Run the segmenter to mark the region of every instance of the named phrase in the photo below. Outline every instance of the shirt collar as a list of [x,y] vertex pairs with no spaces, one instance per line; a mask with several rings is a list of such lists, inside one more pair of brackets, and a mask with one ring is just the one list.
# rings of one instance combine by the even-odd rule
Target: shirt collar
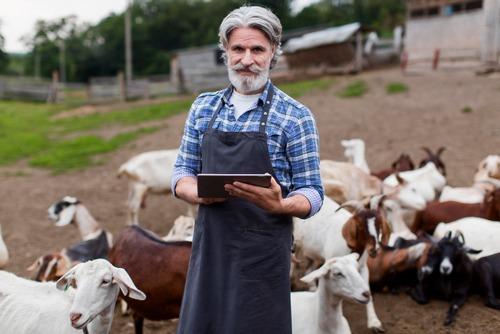
[[[262,106],[266,100],[269,92],[269,90],[272,84],[270,80],[271,79],[268,79],[265,85],[265,87],[258,100],[258,106]],[[232,84],[230,84],[225,90],[223,94],[222,100],[224,104],[229,105],[231,105],[229,101],[232,94],[234,88]]]

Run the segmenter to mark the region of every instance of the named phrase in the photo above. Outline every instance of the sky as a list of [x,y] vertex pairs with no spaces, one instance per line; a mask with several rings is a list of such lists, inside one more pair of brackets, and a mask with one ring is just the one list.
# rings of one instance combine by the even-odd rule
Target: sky
[[[79,22],[96,23],[113,12],[118,13],[122,12],[126,9],[127,0],[0,0],[0,33],[5,37],[5,43],[4,50],[8,52],[26,52],[27,49],[20,40],[21,36],[32,34],[34,31],[35,22],[40,19],[47,20],[51,20],[70,15],[77,15]],[[305,6],[319,0],[294,0],[292,4],[293,11],[297,12]]]

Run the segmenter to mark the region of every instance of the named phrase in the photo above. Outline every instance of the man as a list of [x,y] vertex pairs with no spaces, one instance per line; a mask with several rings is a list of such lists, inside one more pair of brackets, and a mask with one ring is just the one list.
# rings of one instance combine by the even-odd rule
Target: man
[[[310,111],[278,89],[269,80],[269,71],[275,64],[280,53],[281,25],[279,20],[270,10],[257,6],[243,6],[231,12],[222,22],[219,31],[220,43],[228,69],[230,87],[219,92],[201,94],[194,102],[187,119],[178,157],[175,165],[172,187],[176,196],[190,203],[200,204],[194,235],[191,259],[177,334],[291,333],[290,294],[289,272],[292,237],[292,216],[309,217],[316,213],[322,205],[323,193],[319,171],[319,139],[314,119]],[[231,196],[228,200],[216,198],[198,198],[196,178],[198,173],[269,173],[273,176],[270,189],[237,182],[224,187]]]

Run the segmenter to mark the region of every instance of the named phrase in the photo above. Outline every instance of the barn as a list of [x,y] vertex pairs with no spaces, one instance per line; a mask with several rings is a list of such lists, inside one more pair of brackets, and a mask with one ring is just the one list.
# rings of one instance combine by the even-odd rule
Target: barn
[[410,64],[437,62],[442,66],[456,65],[461,66],[474,66],[485,65],[498,67],[500,58],[500,1],[496,0],[407,0],[407,18],[405,42],[405,50]]

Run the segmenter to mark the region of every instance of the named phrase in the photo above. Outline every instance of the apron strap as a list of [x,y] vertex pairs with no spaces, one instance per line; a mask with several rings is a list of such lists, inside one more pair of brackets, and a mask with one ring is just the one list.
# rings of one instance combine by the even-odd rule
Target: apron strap
[[[259,122],[259,133],[265,133],[265,130],[274,95],[274,89],[272,84],[270,84],[268,90],[267,98],[263,106],[263,112],[261,118]],[[232,91],[233,87],[229,86],[225,91],[216,108],[208,125],[207,132],[213,131],[213,125],[224,103],[224,98],[228,99]]]

